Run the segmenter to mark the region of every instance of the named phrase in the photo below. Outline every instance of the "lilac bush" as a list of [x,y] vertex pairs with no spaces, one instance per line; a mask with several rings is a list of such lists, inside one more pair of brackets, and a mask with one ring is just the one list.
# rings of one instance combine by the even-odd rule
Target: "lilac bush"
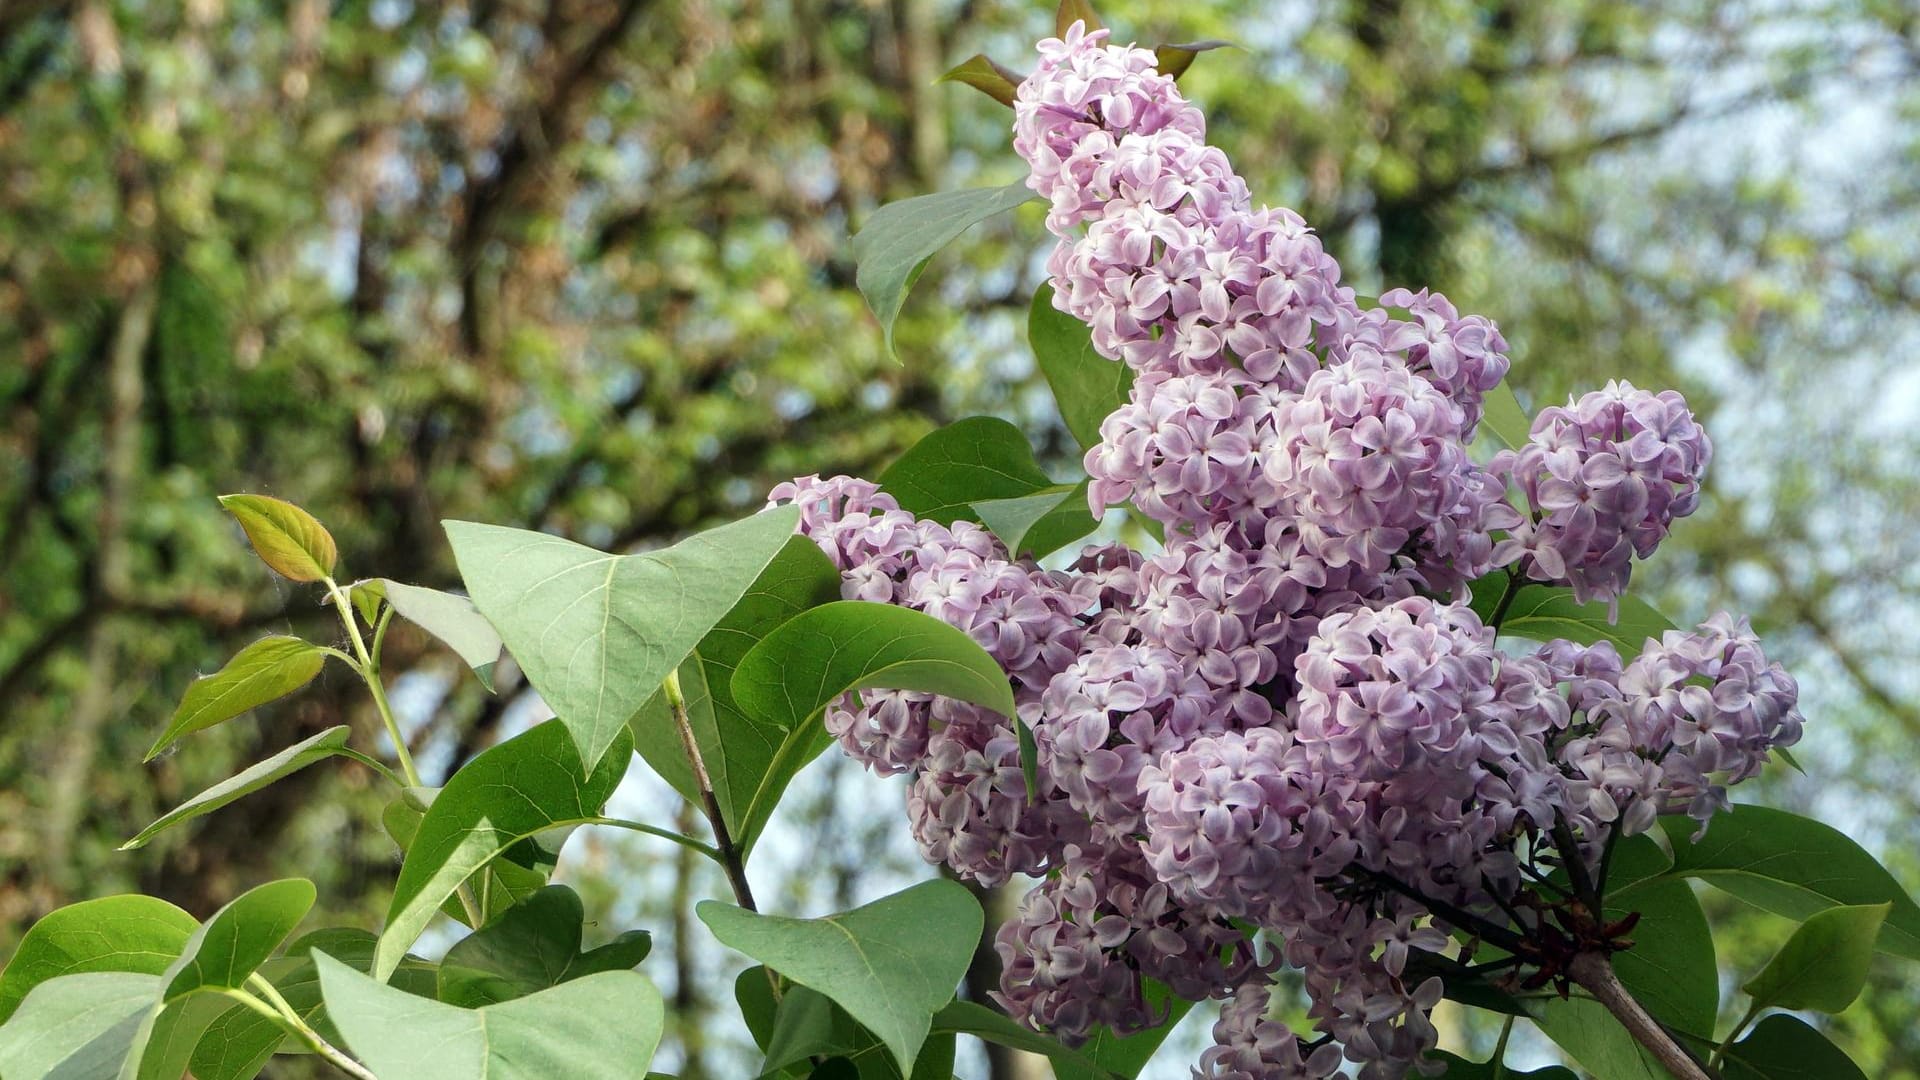
[[[1569,587],[1577,600],[1618,600],[1630,572],[1696,504],[1711,445],[1679,395],[1615,384],[1539,414],[1527,444],[1479,464],[1467,449],[1510,362],[1498,327],[1423,289],[1362,301],[1297,213],[1258,206],[1154,55],[1079,25],[1039,46],[1039,66],[1018,87],[1013,138],[1058,241],[1048,262],[1057,307],[1085,323],[1098,353],[1133,370],[1132,392],[1085,455],[1092,511],[1127,502],[1166,531],[1157,554],[1089,547],[1066,572],[1043,569],[971,523],[917,520],[864,480],[803,478],[773,491],[841,572],[843,597],[909,606],[965,630],[1006,668],[1038,753],[1030,797],[1012,724],[988,710],[890,690],[841,701],[827,723],[845,751],[880,773],[910,772],[912,829],[927,857],[985,885],[1041,877],[997,939],[1005,974],[999,1001],[1018,1020],[1075,1042],[1100,1025],[1125,1033],[1159,1022],[1145,987],[1154,979],[1184,998],[1228,1001],[1197,1076],[1328,1077],[1348,1060],[1364,1078],[1405,1076],[1437,1042],[1430,1016],[1444,982],[1408,960],[1511,924],[1578,949],[1611,946],[1607,928],[1552,929],[1538,883],[1558,870],[1581,882],[1604,876],[1612,844],[1677,811],[1708,828],[1731,786],[1800,736],[1794,679],[1766,658],[1745,622],[1720,614],[1693,633],[1672,632],[1627,663],[1611,645],[1552,640],[1531,653],[1495,649],[1495,629],[1465,603],[1476,579],[1510,591],[1529,581]],[[1266,1015],[1272,977],[1284,966],[1304,975],[1313,1032],[1294,1032]],[[1547,977],[1568,957],[1533,954]]]

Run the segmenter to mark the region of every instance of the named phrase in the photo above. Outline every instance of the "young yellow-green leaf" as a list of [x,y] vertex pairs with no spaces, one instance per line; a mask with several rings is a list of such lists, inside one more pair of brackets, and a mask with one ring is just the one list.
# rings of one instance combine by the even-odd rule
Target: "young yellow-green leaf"
[[1037,198],[1022,182],[1001,187],[972,189],[921,196],[884,205],[874,212],[851,240],[856,263],[856,285],[881,324],[888,352],[894,351],[894,327],[908,293],[931,257],[971,226]]
[[1475,442],[1485,440],[1499,448],[1516,450],[1530,441],[1531,421],[1520,404],[1510,384],[1503,381],[1484,395],[1482,418]]
[[1083,22],[1087,33],[1101,29],[1103,25],[1093,8],[1090,0],[1061,0],[1056,12],[1055,23],[1056,36],[1064,37],[1075,21]]
[[787,732],[796,732],[847,691],[869,688],[903,689],[938,694],[985,707],[1011,719],[1016,714],[1009,679],[992,658],[963,631],[924,613],[887,604],[843,600],[804,611],[775,629],[742,658],[732,681],[733,695],[745,711]]
[[658,1046],[664,1022],[664,1002],[646,977],[631,971],[602,971],[531,995],[478,1009],[465,1009],[415,996],[375,980],[319,952],[313,955],[329,1016],[353,1054],[381,1080],[492,1080],[624,1080],[643,1075]]
[[1127,364],[1101,356],[1092,345],[1090,327],[1054,306],[1052,286],[1043,284],[1036,292],[1029,307],[1028,326],[1029,345],[1053,393],[1062,420],[1083,452],[1101,443],[1100,427],[1108,416],[1128,402],[1135,374]]
[[354,583],[351,594],[358,605],[366,598],[383,599],[397,614],[425,630],[450,648],[465,661],[489,692],[493,691],[492,673],[500,658],[503,643],[499,634],[468,597],[379,578]]
[[1880,929],[1892,906],[1890,902],[1873,905],[1832,907],[1808,917],[1761,972],[1743,986],[1756,1008],[1774,1007],[1836,1014],[1851,1006],[1867,980]]
[[[1676,629],[1672,622],[1646,602],[1631,594],[1619,597],[1617,619],[1605,602],[1578,603],[1568,588],[1531,582],[1521,587],[1497,626],[1500,635],[1544,642],[1559,638],[1589,645],[1604,641],[1612,642],[1627,660],[1638,654],[1649,638],[1657,640],[1667,631]],[[1506,572],[1498,572],[1474,581],[1471,606],[1483,620],[1490,620],[1508,579]]]
[[596,764],[636,712],[750,588],[796,530],[799,508],[787,505],[691,536],[670,548],[636,555],[611,555],[546,534],[456,521],[444,523],[472,601],[499,633],[531,683],[575,737],[585,762]]
[[695,911],[722,943],[779,971],[784,977],[827,996],[881,1040],[906,1074],[911,1072],[937,1012],[953,1000],[956,987],[966,970],[984,921],[980,905],[962,885],[935,879],[845,913],[812,920],[762,915],[716,901],[703,901]]
[[315,518],[294,504],[267,496],[237,494],[220,497],[219,501],[239,522],[262,562],[281,575],[297,582],[318,582],[331,576],[338,560],[336,544],[330,534]]
[[347,725],[339,725],[325,730],[284,750],[201,792],[162,816],[120,847],[122,851],[141,848],[158,834],[173,826],[209,813],[321,760],[341,754],[347,747],[351,731]]
[[[732,695],[731,680],[741,657],[772,630],[803,610],[839,600],[840,574],[812,540],[792,536],[751,587],[702,640],[681,668],[680,679],[691,725],[714,788],[715,796],[735,842],[749,851],[790,780],[811,757],[780,753],[790,734],[742,710]],[[670,785],[696,804],[700,797],[678,729],[663,693],[655,693],[630,722],[637,750]]]
[[242,894],[213,914],[189,939],[180,957],[168,971],[163,1001],[171,1002],[201,989],[240,989],[251,975],[294,930],[313,905],[317,893],[313,884],[306,879],[293,878],[262,884]]
[[1165,44],[1155,47],[1156,67],[1159,72],[1177,79],[1187,71],[1200,53],[1221,48],[1233,48],[1232,42],[1210,39],[1196,42],[1173,44]]
[[217,673],[200,677],[191,684],[162,735],[144,758],[150,761],[181,736],[208,728],[291,693],[313,679],[324,665],[327,654],[322,648],[295,637],[277,635],[259,639],[244,648]]
[[159,975],[119,971],[92,971],[50,980],[34,988],[7,1023],[0,1027],[0,1076],[36,1080],[96,1080],[118,1076],[135,1043],[148,1029],[148,1021],[158,1006]]
[[1023,77],[999,64],[983,54],[977,54],[944,74],[936,81],[961,83],[977,89],[1001,104],[1009,107],[1013,105],[1017,88]]
[[578,895],[566,885],[546,886],[481,929],[454,944],[438,967],[438,1000],[472,1009],[524,996],[601,971],[632,970],[651,950],[651,935],[644,931],[628,931],[607,944],[582,953],[584,910]]
[[178,957],[199,924],[190,914],[161,899],[140,895],[118,895],[84,901],[53,910],[29,927],[0,976],[0,1023],[7,1020],[36,986],[58,977],[85,972],[113,971],[149,975],[161,975]]
[[1818,1031],[1798,1018],[1776,1013],[1764,1019],[1744,1038],[1729,1048],[1721,1068],[1721,1080],[1867,1080],[1860,1068]]
[[585,768],[565,724],[550,720],[481,753],[451,777],[421,818],[400,870],[373,968],[374,977],[385,981],[443,903],[459,886],[519,841],[556,827],[582,824],[597,817],[631,762],[631,741],[624,728],[618,730],[609,751],[591,771]]
[[1025,497],[1053,487],[1053,482],[1039,466],[1025,435],[1014,425],[995,416],[968,417],[929,433],[880,474],[878,485],[897,500],[901,508],[917,517],[949,524],[958,520],[978,520],[975,502]]
[[1039,559],[1089,535],[1099,524],[1088,508],[1086,480],[1077,485],[1054,485],[1027,496],[973,502],[969,505],[981,522],[1016,556],[1025,553]]
[[1803,922],[1817,912],[1834,906],[1892,904],[1878,938],[1878,950],[1920,961],[1920,909],[1887,870],[1853,840],[1829,825],[1773,808],[1736,803],[1731,812],[1716,816],[1706,835],[1696,842],[1691,837],[1698,823],[1679,815],[1660,820],[1674,853],[1673,875],[1698,878],[1751,904]]

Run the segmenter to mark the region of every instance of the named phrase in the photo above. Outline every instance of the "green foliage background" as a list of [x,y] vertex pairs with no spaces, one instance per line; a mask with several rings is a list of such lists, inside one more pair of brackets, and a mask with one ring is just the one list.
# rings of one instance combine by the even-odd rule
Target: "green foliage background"
[[[186,794],[337,722],[372,740],[379,724],[343,676],[139,766],[189,679],[268,631],[329,635],[329,614],[255,564],[213,496],[255,490],[301,502],[340,538],[346,572],[444,587],[456,581],[440,518],[544,528],[605,549],[650,546],[757,506],[770,484],[799,472],[875,473],[929,428],[978,411],[1014,419],[1061,476],[1073,457],[1022,339],[1044,246],[1035,208],[972,231],[929,271],[899,324],[897,365],[854,289],[848,233],[885,200],[1019,178],[1003,108],[936,75],[982,49],[1018,68],[1052,13],[1014,0],[475,0],[467,2],[11,0],[0,11],[0,945],[60,902],[137,888],[205,914],[257,882],[295,872],[316,878],[328,914],[373,925],[391,890],[395,859],[360,769],[311,769],[133,855],[113,848]],[[1099,5],[1124,39],[1237,41],[1241,49],[1204,54],[1183,82],[1260,198],[1294,206],[1322,231],[1359,289],[1428,284],[1500,322],[1515,346],[1514,382],[1533,406],[1611,376],[1682,388],[1708,418],[1720,452],[1707,503],[1644,573],[1679,622],[1724,605],[1750,611],[1805,687],[1807,777],[1777,780],[1770,798],[1841,823],[1915,888],[1920,648],[1920,479],[1920,14],[1887,0],[1645,3],[1495,0],[1127,1]],[[424,755],[443,770],[492,744],[527,706],[511,672],[489,698],[422,635],[396,630],[388,664]],[[824,786],[785,813],[820,844],[781,881],[788,898],[848,906],[864,875],[902,872],[899,808]],[[621,847],[580,883],[591,906],[680,929],[710,885],[673,857]],[[1920,987],[1887,961],[1837,1035],[1874,1076],[1920,1077]],[[731,992],[676,943],[670,1041],[701,1073],[704,1009]],[[1786,935],[1785,923],[1709,894],[1730,978],[1746,978]],[[631,881],[640,872],[675,886],[642,900]],[[1458,1030],[1451,1044],[1487,1046],[1489,1033]]]

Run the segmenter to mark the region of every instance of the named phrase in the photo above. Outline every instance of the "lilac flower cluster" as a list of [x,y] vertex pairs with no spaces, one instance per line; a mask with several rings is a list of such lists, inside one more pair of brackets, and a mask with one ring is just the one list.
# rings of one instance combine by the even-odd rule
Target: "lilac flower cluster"
[[[1039,67],[1017,92],[1015,138],[1059,241],[1049,262],[1057,304],[1089,325],[1098,352],[1133,369],[1133,390],[1085,456],[1094,510],[1125,501],[1166,527],[1162,549],[1147,557],[1114,545],[1088,549],[1064,572],[1016,559],[979,526],[917,520],[864,480],[804,478],[773,491],[841,570],[845,597],[907,605],[964,629],[1005,667],[1038,752],[1037,789],[1028,793],[1013,725],[975,706],[904,692],[872,692],[829,709],[827,727],[846,751],[878,772],[911,774],[908,815],[925,856],[984,884],[1042,877],[999,933],[1003,1004],[1015,1018],[1073,1041],[1102,1025],[1125,1033],[1158,1022],[1149,980],[1184,998],[1226,1001],[1196,1075],[1211,1080],[1329,1076],[1351,1061],[1361,1077],[1401,1077],[1437,1040],[1429,1015],[1444,987],[1415,958],[1448,950],[1462,919],[1505,924],[1539,856],[1568,838],[1595,864],[1610,834],[1644,831],[1661,812],[1707,819],[1800,728],[1794,680],[1765,658],[1747,625],[1723,615],[1623,660],[1612,646],[1553,641],[1530,653],[1503,653],[1466,600],[1476,578],[1499,590],[1528,579],[1569,587],[1582,599],[1618,597],[1632,557],[1645,557],[1696,501],[1711,447],[1679,396],[1617,384],[1541,415],[1526,446],[1479,466],[1466,450],[1509,363],[1498,328],[1433,293],[1395,290],[1363,306],[1317,238],[1291,210],[1260,208],[1149,51],[1117,47],[1079,26],[1041,46]],[[1266,1015],[1274,975],[1284,965],[1304,977],[1312,1043]]]

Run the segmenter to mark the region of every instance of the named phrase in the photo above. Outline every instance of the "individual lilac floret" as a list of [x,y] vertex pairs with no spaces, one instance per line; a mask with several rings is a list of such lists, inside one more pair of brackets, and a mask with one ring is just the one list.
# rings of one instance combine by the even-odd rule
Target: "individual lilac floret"
[[1267,1016],[1271,1003],[1271,985],[1262,980],[1239,987],[1222,1007],[1221,1016],[1212,1029],[1213,1045],[1204,1051],[1194,1074],[1196,1080],[1320,1080],[1333,1075],[1340,1067],[1342,1055],[1337,1044],[1322,1045],[1303,1057],[1299,1040],[1285,1024]]
[[1524,494],[1534,516],[1514,530],[1509,558],[1526,557],[1531,578],[1569,584],[1578,600],[1614,600],[1626,589],[1633,557],[1650,557],[1675,519],[1692,513],[1698,504],[1701,481],[1711,457],[1711,444],[1678,392],[1669,390],[1655,394],[1616,380],[1564,407],[1545,408],[1535,419],[1528,445],[1496,455],[1492,468],[1508,475]]

